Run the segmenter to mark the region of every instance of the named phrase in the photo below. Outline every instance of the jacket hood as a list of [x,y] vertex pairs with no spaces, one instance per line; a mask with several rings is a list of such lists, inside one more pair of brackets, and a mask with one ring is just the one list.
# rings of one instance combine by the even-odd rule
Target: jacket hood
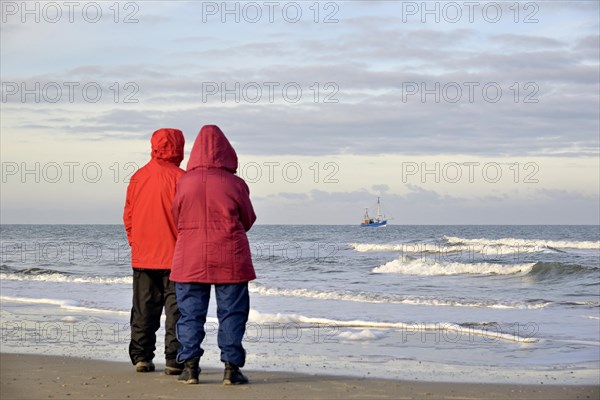
[[181,130],[169,128],[163,128],[154,132],[151,139],[151,145],[152,149],[151,154],[152,158],[167,161],[179,166],[184,156],[184,149],[185,139]]
[[221,168],[233,173],[237,172],[238,163],[237,156],[235,151],[228,140],[218,126],[214,125],[207,125],[202,127],[196,139],[190,154],[187,166],[187,171],[200,167]]

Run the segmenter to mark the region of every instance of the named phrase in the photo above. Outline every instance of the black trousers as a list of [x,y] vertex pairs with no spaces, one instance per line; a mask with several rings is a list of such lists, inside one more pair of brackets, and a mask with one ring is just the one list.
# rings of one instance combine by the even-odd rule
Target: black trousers
[[160,318],[164,307],[166,316],[165,331],[165,357],[166,361],[175,360],[180,345],[176,336],[176,324],[180,315],[176,299],[175,284],[169,280],[170,270],[141,269],[133,268],[133,297],[130,322],[131,330],[131,339],[129,347],[129,352],[131,360],[134,365],[139,361],[152,361],[155,355],[156,345],[156,333],[160,326]]

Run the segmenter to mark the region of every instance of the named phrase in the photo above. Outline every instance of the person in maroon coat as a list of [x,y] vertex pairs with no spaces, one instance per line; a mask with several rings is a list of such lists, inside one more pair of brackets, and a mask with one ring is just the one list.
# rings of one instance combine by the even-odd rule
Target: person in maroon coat
[[248,383],[247,379],[239,370],[245,363],[246,354],[242,344],[249,312],[248,282],[256,278],[252,262],[250,248],[246,233],[252,226],[256,218],[249,196],[249,189],[244,180],[235,175],[238,165],[236,152],[218,126],[209,125],[203,127],[197,137],[190,155],[186,172],[178,182],[172,208],[172,212],[178,233],[170,279],[176,283],[177,301],[181,315],[177,323],[177,337],[181,344],[176,361],[184,363],[184,370],[178,379],[186,383],[198,383],[199,361],[205,351],[200,347],[205,335],[204,327],[209,304],[211,285],[215,286],[217,305],[217,316],[219,321],[218,342],[221,352],[221,361],[225,363],[224,384]]

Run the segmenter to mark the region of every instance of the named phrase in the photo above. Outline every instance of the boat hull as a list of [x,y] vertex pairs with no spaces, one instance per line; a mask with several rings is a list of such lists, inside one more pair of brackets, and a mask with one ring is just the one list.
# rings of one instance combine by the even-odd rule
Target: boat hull
[[381,227],[386,226],[387,222],[387,220],[384,220],[384,221],[368,223],[361,223],[360,227]]

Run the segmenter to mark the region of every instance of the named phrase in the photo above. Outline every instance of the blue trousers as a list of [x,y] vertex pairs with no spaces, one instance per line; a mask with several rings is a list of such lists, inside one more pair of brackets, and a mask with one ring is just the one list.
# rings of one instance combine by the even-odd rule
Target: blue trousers
[[[231,363],[240,367],[244,366],[246,353],[242,345],[242,340],[245,332],[250,306],[249,301],[248,282],[236,284],[214,284],[217,304],[217,316],[219,321],[218,338],[218,344],[221,351],[221,361]],[[200,358],[205,353],[201,346],[206,334],[204,329],[210,298],[211,284],[191,283],[176,283],[176,293],[180,314],[176,327],[177,337],[180,343],[180,347],[177,356],[177,361],[182,362],[194,358]]]

